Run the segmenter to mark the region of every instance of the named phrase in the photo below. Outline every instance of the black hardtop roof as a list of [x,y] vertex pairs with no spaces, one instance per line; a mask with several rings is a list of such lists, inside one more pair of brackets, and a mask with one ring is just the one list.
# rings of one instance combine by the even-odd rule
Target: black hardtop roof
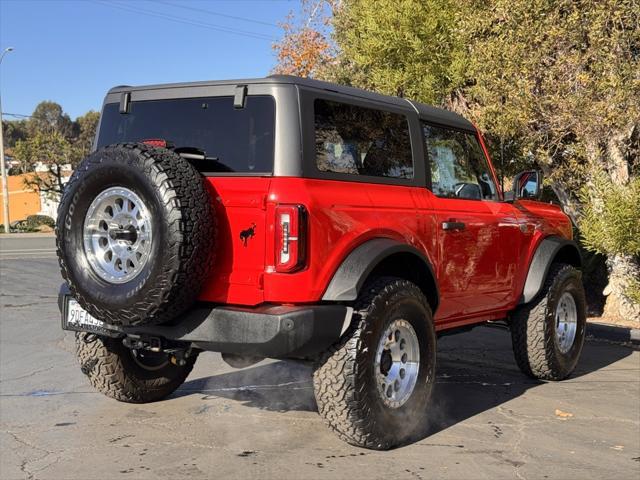
[[422,120],[468,130],[475,130],[472,123],[460,115],[450,111],[402,98],[385,95],[361,89],[318,80],[288,75],[272,75],[262,78],[220,80],[163,84],[140,86],[131,86],[123,85],[112,88],[108,94],[141,90],[153,90],[187,88],[197,86],[235,85],[264,84],[285,84],[298,85],[316,89],[330,91],[363,99],[367,99],[405,107],[410,103],[414,108]]

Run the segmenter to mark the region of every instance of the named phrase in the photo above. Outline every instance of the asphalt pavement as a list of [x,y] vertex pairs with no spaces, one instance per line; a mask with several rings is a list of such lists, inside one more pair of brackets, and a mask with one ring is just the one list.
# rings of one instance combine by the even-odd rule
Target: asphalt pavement
[[27,234],[0,234],[0,260],[52,258],[55,254],[55,238],[53,234],[44,234],[31,233]]
[[414,444],[388,452],[374,452],[345,445],[326,428],[316,412],[308,365],[270,360],[239,371],[226,366],[217,354],[203,353],[185,384],[166,401],[141,405],[119,403],[93,391],[74,358],[72,334],[61,331],[56,299],[60,278],[51,237],[0,237],[0,479],[228,478],[285,479],[325,478],[464,479],[640,479],[640,352],[630,346],[613,342],[589,340],[574,376],[560,383],[535,382],[521,375],[513,361],[508,330],[485,326],[469,332],[440,339],[437,383],[430,411],[432,426],[430,435]]

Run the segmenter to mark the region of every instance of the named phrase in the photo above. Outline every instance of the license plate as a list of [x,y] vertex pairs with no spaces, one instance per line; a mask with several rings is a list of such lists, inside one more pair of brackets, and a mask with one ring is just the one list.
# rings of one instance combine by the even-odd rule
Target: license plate
[[63,318],[63,328],[67,330],[83,331],[106,335],[114,335],[115,331],[111,326],[97,319],[81,307],[79,303],[75,299],[68,297],[67,301],[66,314]]

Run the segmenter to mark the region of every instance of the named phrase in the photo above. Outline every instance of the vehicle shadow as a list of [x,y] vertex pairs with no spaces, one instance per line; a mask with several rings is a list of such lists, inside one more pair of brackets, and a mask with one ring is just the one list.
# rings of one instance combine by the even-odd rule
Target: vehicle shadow
[[[510,334],[506,328],[483,326],[468,332],[439,339],[438,350],[438,371],[429,414],[431,421],[426,437],[485,411],[495,408],[542,384],[523,375],[516,366],[511,347]],[[311,365],[297,362],[281,361],[219,375],[188,381],[177,391],[175,395],[203,394],[202,400],[221,397],[240,402],[245,406],[277,412],[292,411],[317,411],[311,380],[312,370]],[[569,381],[579,382],[581,377],[606,367],[631,354],[633,350],[630,346],[587,340],[580,363]]]

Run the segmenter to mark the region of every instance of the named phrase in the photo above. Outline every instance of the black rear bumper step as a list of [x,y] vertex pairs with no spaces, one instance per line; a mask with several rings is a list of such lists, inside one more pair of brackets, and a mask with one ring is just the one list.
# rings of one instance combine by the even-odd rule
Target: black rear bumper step
[[[135,335],[161,338],[172,341],[189,343],[196,347],[207,351],[274,358],[310,358],[326,350],[339,339],[350,323],[352,309],[346,306],[329,304],[294,306],[267,305],[251,308],[220,306],[209,304],[196,304],[196,306],[186,313],[176,325],[142,326],[122,327],[108,326],[111,336]],[[58,302],[63,319],[63,328],[70,330],[78,330],[66,326],[65,320],[67,299],[72,297],[64,284],[60,291]]]

